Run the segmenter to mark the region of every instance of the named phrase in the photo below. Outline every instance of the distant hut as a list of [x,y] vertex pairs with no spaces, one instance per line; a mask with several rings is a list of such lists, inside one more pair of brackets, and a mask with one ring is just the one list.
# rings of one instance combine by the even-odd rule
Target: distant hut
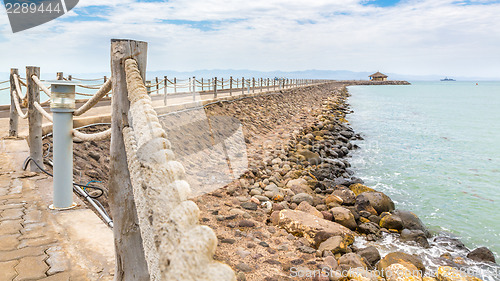
[[387,81],[388,76],[382,73],[378,72],[375,73],[369,76],[371,81]]

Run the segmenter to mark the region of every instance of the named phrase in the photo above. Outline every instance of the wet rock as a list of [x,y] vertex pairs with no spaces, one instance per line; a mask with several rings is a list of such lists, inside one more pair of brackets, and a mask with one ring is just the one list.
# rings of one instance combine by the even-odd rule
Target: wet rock
[[375,192],[375,190],[364,185],[359,183],[357,184],[353,184],[349,186],[349,189],[354,192],[355,195],[357,196],[365,192]]
[[299,204],[303,201],[305,201],[311,205],[313,205],[313,197],[310,195],[306,193],[301,193],[297,194],[291,198],[292,203]]
[[304,201],[302,201],[298,206],[296,209],[296,210],[305,212],[316,216],[322,219],[324,218],[323,214],[314,207],[309,204],[308,202]]
[[419,230],[423,231],[426,237],[430,239],[430,233],[422,222],[419,218],[418,216],[411,212],[403,210],[396,210],[392,213],[402,219],[403,224],[403,228],[405,228],[411,230]]
[[364,258],[370,265],[374,266],[381,258],[379,251],[373,246],[369,246],[369,247],[362,249],[358,250],[356,253]]
[[447,266],[441,266],[440,268],[439,266],[437,273],[436,272],[436,277],[438,281],[480,281],[482,280],[473,276],[469,275],[462,270]]
[[288,232],[295,235],[304,236],[310,244],[318,245],[330,237],[335,236],[339,236],[346,237],[347,241],[354,241],[354,233],[347,228],[337,223],[322,219],[310,214],[299,211],[287,210],[282,210],[279,214],[279,226],[283,228]]
[[362,257],[357,254],[353,253],[349,253],[344,255],[338,259],[339,269],[347,271],[352,268],[367,268],[367,264],[364,261]]
[[393,229],[399,231],[401,231],[403,228],[403,223],[402,219],[398,216],[394,215],[388,215],[381,219],[379,225],[381,226],[379,227],[385,228],[390,230]]
[[425,267],[422,261],[419,257],[401,252],[394,252],[387,255],[382,259],[380,261],[377,265],[377,269],[380,271],[382,270],[386,271],[386,268],[393,264],[400,263],[400,264],[409,263],[413,265],[419,270],[421,271],[423,276],[425,273]]
[[494,255],[488,248],[484,247],[480,247],[468,253],[467,258],[471,259],[478,262],[489,262],[496,263],[495,257]]
[[325,251],[331,251],[333,254],[342,253],[342,254],[347,252],[347,247],[349,246],[348,241],[345,241],[344,237],[338,236],[334,236],[329,238],[323,242],[319,245],[318,250],[322,253]]
[[380,227],[374,223],[372,222],[365,222],[367,223],[363,223],[358,226],[358,230],[360,233],[367,234],[373,234],[377,236],[380,236]]
[[439,236],[434,238],[434,243],[438,244],[440,246],[445,248],[450,251],[453,251],[457,249],[462,250],[467,250],[467,249],[463,243],[459,239],[445,236]]
[[383,212],[388,212],[392,211],[396,208],[395,207],[394,203],[388,196],[381,192],[365,192],[361,194],[356,197],[363,197],[367,199],[372,207],[376,210],[379,215]]
[[351,211],[345,208],[341,207],[335,207],[337,208],[333,208],[330,210],[334,218],[334,221],[352,230],[356,230],[357,224]]
[[426,237],[424,232],[420,230],[415,230],[403,229],[401,232],[400,239],[401,241],[406,242],[413,241],[422,247],[426,248],[430,247],[429,243]]

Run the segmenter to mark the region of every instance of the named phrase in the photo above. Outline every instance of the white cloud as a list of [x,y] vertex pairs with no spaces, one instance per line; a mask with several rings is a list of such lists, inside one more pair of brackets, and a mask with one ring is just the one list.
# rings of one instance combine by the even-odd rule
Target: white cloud
[[[64,71],[70,73],[107,71],[109,67],[109,39],[114,38],[132,38],[149,42],[149,70],[167,69],[184,70],[223,68],[265,70],[344,69],[364,71],[377,70],[413,74],[437,74],[500,77],[498,46],[500,38],[496,32],[500,27],[497,17],[500,11],[500,4],[480,5],[459,5],[447,0],[406,1],[396,6],[384,8],[360,5],[358,1],[322,0],[315,1],[295,0],[290,1],[280,0],[231,1],[203,0],[158,2],[112,1],[82,0],[72,13],[79,13],[98,4],[107,6],[106,21],[54,21],[22,33],[11,34],[5,19],[0,19],[0,30],[5,30],[0,36],[0,52],[8,55],[0,61],[1,72],[15,66],[21,68],[25,65],[37,64],[47,71]],[[196,26],[173,24],[171,20],[200,22],[211,25],[212,29],[200,30]],[[67,16],[77,19],[74,14]]]

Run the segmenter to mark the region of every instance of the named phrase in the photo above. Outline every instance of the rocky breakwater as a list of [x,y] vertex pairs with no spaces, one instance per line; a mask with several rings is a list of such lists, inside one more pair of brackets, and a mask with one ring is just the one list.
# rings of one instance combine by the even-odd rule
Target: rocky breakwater
[[[233,215],[237,214],[256,219],[249,223],[244,220],[229,227],[263,227],[261,223],[267,224],[270,233],[267,238],[284,236],[283,232],[277,232],[276,228],[286,231],[288,240],[300,239],[295,244],[297,253],[304,253],[312,255],[301,259],[288,259],[295,254],[276,255],[269,263],[282,266],[282,272],[274,277],[266,277],[259,280],[284,280],[288,277],[304,277],[316,280],[441,280],[479,280],[462,270],[468,265],[465,257],[440,256],[435,259],[443,265],[434,273],[427,272],[422,257],[396,251],[382,257],[376,247],[355,247],[354,240],[377,241],[388,235],[414,246],[429,248],[435,243],[453,243],[452,239],[430,240],[431,234],[416,215],[408,211],[395,209],[395,204],[387,195],[364,185],[362,180],[355,177],[346,158],[351,150],[357,147],[350,142],[360,138],[347,124],[345,117],[349,110],[346,104],[347,92],[344,87],[335,97],[328,98],[323,102],[321,111],[315,115],[313,124],[293,133],[288,144],[269,150],[267,156],[254,163],[240,181],[227,187],[227,193],[240,196],[233,203],[239,203],[243,212],[232,209]],[[472,255],[481,261],[494,262],[486,249],[474,250]],[[290,250],[287,242],[277,239],[272,246],[285,251]],[[244,263],[235,269],[248,273],[256,269]],[[229,217],[220,217],[221,222]],[[240,281],[246,277],[240,274]],[[269,253],[277,252],[270,248]]]

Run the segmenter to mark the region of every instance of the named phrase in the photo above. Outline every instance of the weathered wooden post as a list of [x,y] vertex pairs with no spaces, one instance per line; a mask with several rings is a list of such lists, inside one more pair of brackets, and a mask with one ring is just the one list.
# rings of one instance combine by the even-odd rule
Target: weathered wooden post
[[107,76],[104,76],[103,79],[104,84],[107,80]]
[[68,75],[68,81],[72,81],[72,75]]
[[159,95],[159,81],[158,77],[155,77],[156,90],[156,94]]
[[201,78],[201,91],[204,92],[204,78]]
[[224,90],[224,79],[222,76],[221,81],[221,89]]
[[252,86],[253,90],[252,88],[252,93],[255,93],[255,89],[256,83],[255,84],[255,79],[253,76],[252,81]]
[[233,83],[233,79],[231,75],[230,77],[230,83],[229,81],[230,87],[230,93],[229,91],[231,97],[232,95]]
[[112,103],[112,131],[110,153],[111,160],[109,186],[110,206],[114,222],[114,234],[116,265],[115,270],[115,281],[130,281],[135,280],[146,281],[150,279],[144,254],[143,246],[132,189],[122,131],[124,125],[128,124],[127,117],[130,105],[124,67],[126,58],[134,58],[137,62],[144,82],[147,58],[147,43],[138,41],[111,39],[111,73],[113,98]]
[[[17,110],[16,108],[14,99],[16,98],[17,100],[17,95],[14,94],[15,89],[15,80],[14,75],[18,75],[18,69],[12,68],[11,67],[10,74],[10,97],[11,103],[10,107],[9,124],[9,137],[17,137],[18,135],[18,117]],[[18,93],[19,96],[22,93]]]
[[[37,75],[35,76],[40,77],[40,67],[28,66],[26,69],[27,93],[28,105],[28,115],[29,131],[28,142],[30,150],[30,157],[38,164],[44,169],[42,149],[42,116],[40,112],[35,108],[34,103],[36,102],[40,103],[40,91],[39,87],[32,78],[32,75]],[[32,161],[30,164],[30,170],[33,172],[39,172],[40,170]]]
[[174,94],[178,93],[177,92],[177,80],[175,76],[174,78]]
[[245,87],[244,88],[245,84],[245,79],[246,78],[242,77],[242,95],[244,95],[244,91]]
[[56,79],[59,80],[64,80],[63,72],[57,72],[56,75]]
[[266,91],[269,91],[270,81],[269,77],[268,79],[267,77],[267,84]]
[[164,105],[167,105],[167,101],[168,85],[168,81],[167,76],[164,76]]
[[213,87],[214,91],[214,98],[217,98],[217,77],[214,78],[214,83]]
[[145,85],[147,90],[147,94],[149,95],[153,94],[151,92],[151,81],[149,80],[147,81],[145,81]]
[[196,79],[194,75],[192,78],[192,93],[193,101],[197,100],[196,99],[196,94],[195,96],[196,88]]

